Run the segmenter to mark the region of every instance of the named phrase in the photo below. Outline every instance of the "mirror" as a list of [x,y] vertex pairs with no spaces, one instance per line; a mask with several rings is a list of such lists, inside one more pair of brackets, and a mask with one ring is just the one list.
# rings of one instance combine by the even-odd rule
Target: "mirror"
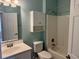
[[21,33],[21,19],[20,6],[18,6],[14,7],[1,5],[0,8],[0,41],[3,41],[15,39],[21,39],[22,38]]

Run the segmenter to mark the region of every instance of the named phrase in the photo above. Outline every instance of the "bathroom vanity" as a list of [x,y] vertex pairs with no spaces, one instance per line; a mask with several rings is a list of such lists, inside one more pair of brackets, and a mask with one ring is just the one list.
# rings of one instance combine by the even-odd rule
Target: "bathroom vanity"
[[[28,46],[28,45],[23,43],[23,40],[19,40],[22,39],[22,24],[21,19],[22,21],[21,16],[22,18],[21,13],[21,9],[23,9],[19,6],[21,5],[19,5],[15,7],[10,6],[12,5],[6,6],[4,4],[0,3],[0,42],[2,42],[1,45],[1,51],[0,51],[2,54],[2,56],[0,54],[0,58],[1,56],[2,58],[3,59],[31,59],[31,52],[32,48]],[[16,41],[12,41],[15,39],[16,39]]]
[[2,45],[2,59],[31,59],[31,50],[32,48],[27,45],[26,44],[21,41],[23,40],[19,40],[14,42],[13,41],[13,45],[14,46],[10,47],[5,46],[8,44],[4,43]]

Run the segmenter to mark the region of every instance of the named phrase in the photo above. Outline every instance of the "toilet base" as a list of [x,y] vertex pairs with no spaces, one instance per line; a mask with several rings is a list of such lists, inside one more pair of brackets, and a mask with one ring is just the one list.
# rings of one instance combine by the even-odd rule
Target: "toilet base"
[[46,51],[42,51],[38,53],[38,55],[39,59],[52,59],[52,55],[48,52]]

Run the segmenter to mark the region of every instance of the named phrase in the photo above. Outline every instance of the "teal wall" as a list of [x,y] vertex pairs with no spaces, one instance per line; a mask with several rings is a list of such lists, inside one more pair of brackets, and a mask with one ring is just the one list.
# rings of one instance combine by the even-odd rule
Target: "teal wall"
[[12,13],[16,13],[17,11],[18,19],[18,28],[19,34],[19,38],[22,38],[23,39],[25,43],[29,44],[31,46],[34,40],[35,41],[40,40],[44,40],[44,32],[35,32],[31,33],[30,30],[30,17],[29,12],[32,10],[37,11],[41,11],[42,13],[43,9],[43,0],[22,0],[20,3],[21,9],[19,6],[14,8],[15,7],[5,6],[1,5],[0,7],[0,11],[5,12],[9,13],[7,12]]
[[[43,0],[22,0],[21,5],[20,3],[21,7],[21,14],[18,13],[18,17],[19,16],[21,15],[22,16],[18,18],[21,19],[21,21],[20,20],[19,22],[19,26],[18,24],[19,28],[20,26],[19,31],[22,31],[20,32],[19,36],[20,34],[20,38],[22,34],[22,40],[23,38],[24,42],[30,45],[32,45],[33,41],[42,40],[44,40],[44,32],[37,32],[31,33],[30,30],[30,17],[29,12],[32,10],[44,12],[43,11],[44,6],[46,7],[46,15],[47,14],[56,16],[54,15],[69,15],[69,11],[70,7],[69,6],[70,2],[69,1],[71,0],[46,0],[46,6],[44,4],[43,6]],[[17,10],[13,8],[10,9],[9,7],[7,8],[3,9],[2,10],[3,6],[1,7],[0,5],[0,10],[6,11],[4,10],[6,9],[7,12],[10,11],[8,12],[12,11],[10,12],[15,11]],[[20,9],[18,9],[18,12],[20,12]],[[22,25],[22,30],[21,30],[21,25]],[[22,24],[21,23],[22,20],[22,23]]]
[[44,3],[45,4],[44,2],[45,0],[44,1],[42,0],[23,0],[21,3],[21,14],[22,18],[21,16],[22,20],[22,37],[25,43],[30,44],[28,45],[32,46],[33,41],[42,40],[44,40],[44,36],[45,32],[35,32],[31,33],[30,30],[30,17],[29,12],[32,10],[44,12],[45,11],[44,6],[46,7],[46,14],[57,16],[58,15],[69,15],[69,8],[70,10],[69,4],[70,4],[69,0],[46,0],[46,4],[46,6],[42,4]]
[[12,13],[17,13],[17,9],[19,8],[15,7],[12,7],[8,6],[0,5],[0,10],[1,12]]
[[32,46],[33,41],[42,40],[44,40],[44,32],[32,32],[34,33],[30,32],[30,14],[29,14],[31,10],[40,11],[42,12],[43,8],[42,0],[23,0],[21,3],[21,12],[22,26],[22,38],[24,41],[26,43],[31,46]]
[[46,14],[52,15],[56,15],[57,13],[57,0],[46,0]]
[[70,13],[70,0],[46,0],[46,14],[53,15],[59,15],[57,16],[62,15],[69,15]]
[[70,13],[70,0],[57,0],[57,15],[69,15]]
[[69,1],[71,0],[46,0],[46,4],[46,6],[42,4],[44,3],[45,4],[43,1],[45,1],[45,0],[25,0],[21,2],[21,9],[22,23],[22,37],[25,43],[30,44],[28,45],[32,45],[33,41],[42,40],[44,40],[44,32],[37,32],[31,33],[30,30],[30,16],[29,18],[30,14],[29,16],[29,11],[33,10],[37,11],[41,11],[41,12],[45,11],[44,6],[46,7],[46,14],[57,16],[58,15],[69,15],[69,11],[70,7],[69,6],[70,2]]

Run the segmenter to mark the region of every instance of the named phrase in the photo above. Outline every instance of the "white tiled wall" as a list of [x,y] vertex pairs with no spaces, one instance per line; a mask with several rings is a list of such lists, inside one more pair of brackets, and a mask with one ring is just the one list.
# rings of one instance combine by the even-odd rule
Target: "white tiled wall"
[[73,24],[74,22],[73,29],[73,40],[72,49],[72,53],[76,56],[77,56],[78,59],[79,59],[79,16],[74,16],[74,20]]
[[68,36],[69,24],[69,16],[67,15],[65,16],[58,16],[57,19],[57,45],[63,47],[68,48]]
[[[48,45],[47,43],[48,47],[53,47],[51,45],[53,44],[51,40],[53,39],[51,38],[54,38],[56,42],[57,36],[57,23],[56,16],[47,15],[47,25],[46,23],[47,27],[47,37],[46,35],[48,43]],[[50,44],[49,45],[49,43],[50,43]]]
[[67,49],[68,47],[68,37],[69,23],[69,16],[68,15],[62,16],[53,16],[49,15],[48,17],[47,15],[47,34],[46,38],[47,36],[48,48],[52,47],[52,44],[51,39],[54,38],[56,43],[56,46],[62,47]]

